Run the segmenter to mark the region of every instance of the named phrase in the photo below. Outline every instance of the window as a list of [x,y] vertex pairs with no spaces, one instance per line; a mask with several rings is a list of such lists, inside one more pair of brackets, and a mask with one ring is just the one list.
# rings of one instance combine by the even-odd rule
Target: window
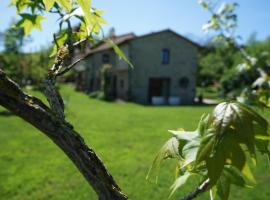
[[188,87],[189,83],[189,79],[186,77],[182,77],[179,81],[179,83],[180,87],[184,89]]
[[105,63],[109,63],[110,59],[110,58],[109,54],[103,54],[102,57],[102,62]]
[[170,50],[168,49],[163,49],[162,52],[161,58],[162,64],[169,64],[170,56]]

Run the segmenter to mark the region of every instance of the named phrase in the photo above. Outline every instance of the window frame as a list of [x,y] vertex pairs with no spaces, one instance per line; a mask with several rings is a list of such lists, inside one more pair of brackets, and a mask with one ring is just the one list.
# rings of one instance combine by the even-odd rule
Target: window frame
[[170,49],[168,48],[163,48],[161,52],[161,62],[163,65],[167,65],[170,64]]
[[103,53],[102,56],[102,63],[106,64],[110,63],[110,55],[107,53]]

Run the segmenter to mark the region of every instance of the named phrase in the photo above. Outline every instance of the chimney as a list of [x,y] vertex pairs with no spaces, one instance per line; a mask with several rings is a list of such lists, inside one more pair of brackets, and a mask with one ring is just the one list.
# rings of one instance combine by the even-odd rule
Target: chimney
[[112,29],[111,27],[108,34],[108,38],[113,39],[115,39],[116,38],[115,29],[113,26]]

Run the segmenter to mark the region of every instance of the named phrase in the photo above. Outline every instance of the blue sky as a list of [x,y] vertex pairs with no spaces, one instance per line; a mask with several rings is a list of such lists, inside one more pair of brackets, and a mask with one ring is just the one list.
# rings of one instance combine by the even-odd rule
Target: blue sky
[[[109,22],[109,26],[104,27],[105,33],[111,26],[115,27],[117,35],[129,32],[133,32],[138,35],[169,28],[183,35],[196,39],[205,40],[206,36],[202,31],[201,27],[206,22],[210,15],[198,5],[196,0],[92,0],[93,5],[97,8],[102,8],[105,12],[104,18]],[[240,5],[237,11],[239,19],[239,24],[238,33],[243,37],[244,41],[248,38],[251,33],[256,32],[259,40],[263,39],[270,35],[270,29],[269,25],[270,21],[270,0],[235,0]],[[43,24],[43,32],[33,31],[32,35],[33,41],[24,49],[27,51],[33,51],[38,50],[41,46],[45,47],[49,45],[52,39],[52,33],[57,31],[57,17],[48,14],[47,19]],[[11,21],[16,15],[15,9],[7,7],[9,0],[0,0],[1,5],[0,8],[0,32],[6,29]],[[232,2],[232,0],[223,0],[226,2]]]

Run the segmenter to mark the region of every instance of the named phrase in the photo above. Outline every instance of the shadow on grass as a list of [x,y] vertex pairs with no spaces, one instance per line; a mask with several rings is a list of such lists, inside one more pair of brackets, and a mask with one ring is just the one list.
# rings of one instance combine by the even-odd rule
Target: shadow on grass
[[0,116],[7,117],[14,116],[14,113],[10,112],[11,111],[3,110],[5,111],[0,111]]

